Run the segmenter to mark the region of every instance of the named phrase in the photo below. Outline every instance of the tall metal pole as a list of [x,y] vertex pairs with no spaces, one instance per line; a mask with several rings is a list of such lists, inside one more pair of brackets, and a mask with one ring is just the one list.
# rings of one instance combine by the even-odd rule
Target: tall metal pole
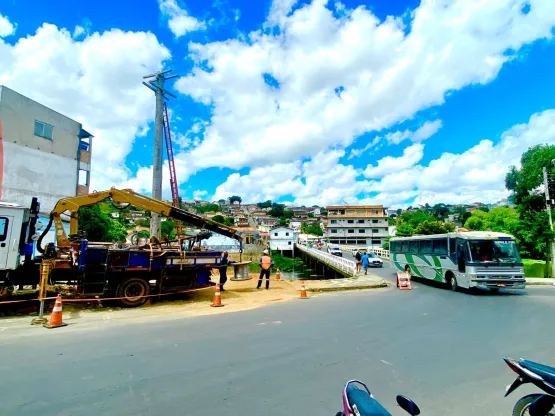
[[[551,208],[550,204],[551,202],[551,198],[549,194],[549,183],[547,171],[547,167],[543,167],[544,185],[544,189],[546,201],[546,208],[548,215],[550,227],[552,233],[554,228],[553,226],[553,222]],[[555,245],[552,240],[550,245],[551,251],[551,259],[552,277],[555,278]],[[553,284],[555,285],[555,280]]]
[[[176,96],[165,90],[165,81],[169,79],[177,77],[177,75],[165,76],[172,70],[170,69],[145,76],[144,79],[155,78],[147,83],[143,81],[143,84],[155,93],[156,101],[154,144],[153,176],[152,187],[152,197],[158,200],[162,200],[162,172],[163,158],[162,154],[163,150],[164,112],[163,107],[167,95],[174,97]],[[160,215],[151,211],[150,235],[160,239]]]

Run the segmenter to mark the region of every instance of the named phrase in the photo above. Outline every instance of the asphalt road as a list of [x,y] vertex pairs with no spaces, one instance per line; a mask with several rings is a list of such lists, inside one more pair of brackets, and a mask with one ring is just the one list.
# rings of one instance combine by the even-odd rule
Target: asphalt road
[[[376,397],[395,415],[402,414],[394,404],[397,393],[406,394],[418,403],[424,415],[508,415],[517,399],[530,389],[522,388],[508,398],[503,398],[505,386],[513,381],[513,374],[502,360],[502,356],[524,357],[555,365],[554,348],[555,291],[554,287],[533,287],[515,294],[479,295],[456,293],[415,282],[413,291],[400,291],[395,288],[323,295],[244,312],[162,322],[158,324],[117,326],[76,334],[63,328],[40,331],[40,335],[20,338],[0,337],[0,367],[0,415],[200,415],[334,415],[341,407],[341,388],[345,381],[356,377],[367,382]],[[387,267],[375,271],[392,282],[392,269]]]

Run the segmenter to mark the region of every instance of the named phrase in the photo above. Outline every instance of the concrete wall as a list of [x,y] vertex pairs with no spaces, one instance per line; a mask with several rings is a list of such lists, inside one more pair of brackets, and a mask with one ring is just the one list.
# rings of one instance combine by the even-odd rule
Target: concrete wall
[[[4,166],[2,180],[2,200],[17,203],[23,206],[29,206],[32,197],[37,196],[41,205],[41,212],[48,213],[59,199],[77,194],[79,177],[80,141],[81,124],[5,87],[0,86],[0,117],[3,127],[3,158]],[[53,126],[52,141],[35,135],[35,121],[39,121]],[[90,152],[82,162],[86,169],[90,170]]]

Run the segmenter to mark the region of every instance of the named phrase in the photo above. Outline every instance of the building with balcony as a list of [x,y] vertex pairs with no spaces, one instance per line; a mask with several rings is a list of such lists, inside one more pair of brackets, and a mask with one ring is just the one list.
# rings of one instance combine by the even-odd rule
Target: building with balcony
[[371,206],[329,206],[326,208],[328,213],[326,228],[327,236],[330,243],[335,244],[357,245],[363,247],[381,247],[385,242],[389,235],[387,209],[380,205],[373,205]]

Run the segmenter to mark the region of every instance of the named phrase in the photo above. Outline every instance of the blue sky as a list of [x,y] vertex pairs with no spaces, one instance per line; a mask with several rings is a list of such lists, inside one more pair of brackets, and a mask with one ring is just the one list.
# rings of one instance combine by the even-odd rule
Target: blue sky
[[[418,203],[495,201],[507,196],[503,184],[504,173],[530,145],[555,142],[555,41],[555,7],[551,0],[505,0],[485,5],[476,0],[396,1],[375,0],[332,2],[321,0],[227,1],[203,2],[163,0],[77,2],[60,0],[56,9],[40,0],[3,0],[0,6],[0,82],[82,122],[93,134],[93,187],[128,186],[149,194],[152,158],[154,96],[141,83],[141,75],[169,66],[182,77],[172,87],[179,97],[170,102],[181,195],[185,198],[221,199],[236,194],[249,201],[270,199],[302,204],[369,203],[400,206]],[[167,174],[164,179],[166,197],[169,191]]]

